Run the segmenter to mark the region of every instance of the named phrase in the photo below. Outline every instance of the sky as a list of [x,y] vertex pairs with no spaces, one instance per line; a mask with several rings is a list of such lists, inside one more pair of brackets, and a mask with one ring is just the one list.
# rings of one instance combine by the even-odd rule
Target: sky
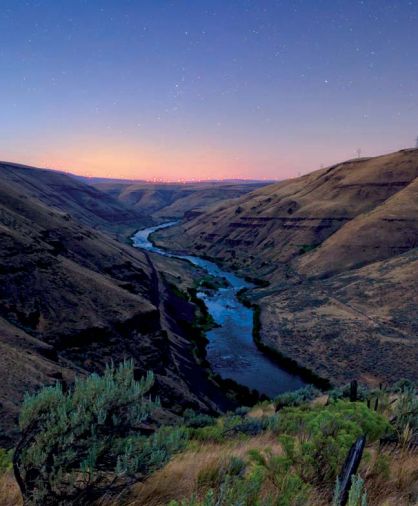
[[276,179],[294,177],[355,156],[359,148],[365,157],[414,146],[418,131],[418,1],[359,0],[136,0],[0,0],[0,159],[94,176],[164,180],[229,178]]

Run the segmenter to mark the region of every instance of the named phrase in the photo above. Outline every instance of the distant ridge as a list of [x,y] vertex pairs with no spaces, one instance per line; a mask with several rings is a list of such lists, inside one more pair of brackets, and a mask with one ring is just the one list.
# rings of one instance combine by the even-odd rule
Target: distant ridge
[[263,181],[234,180],[226,181],[204,181],[183,183],[147,182],[137,182],[133,183],[108,181],[92,183],[100,191],[105,192],[125,205],[134,208],[139,212],[150,216],[159,221],[181,218],[187,214],[198,215],[210,206],[229,199],[238,198],[247,193],[268,184]]
[[250,184],[258,183],[267,184],[277,182],[277,180],[269,179],[205,179],[177,180],[167,181],[161,180],[129,179],[124,179],[101,177],[87,176],[83,176],[72,174],[70,175],[86,183],[93,184],[101,183],[118,184],[150,184],[171,185],[184,184],[188,185],[207,184],[235,184],[233,183]]

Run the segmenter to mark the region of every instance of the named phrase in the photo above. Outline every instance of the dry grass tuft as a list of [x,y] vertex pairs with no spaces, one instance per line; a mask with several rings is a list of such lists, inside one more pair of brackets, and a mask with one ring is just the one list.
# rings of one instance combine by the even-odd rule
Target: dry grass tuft
[[362,466],[361,473],[365,479],[365,483],[368,496],[368,504],[371,506],[407,506],[418,505],[418,454],[417,450],[407,450],[400,448],[386,448],[379,451],[375,448],[368,450],[371,456],[370,461],[367,465]]
[[0,475],[0,506],[23,506],[22,498],[17,484],[12,473],[8,472]]
[[249,412],[247,416],[249,417],[256,418],[260,418],[264,416],[271,416],[275,414],[275,408],[273,403],[268,403],[263,404],[260,404],[256,406],[252,409]]

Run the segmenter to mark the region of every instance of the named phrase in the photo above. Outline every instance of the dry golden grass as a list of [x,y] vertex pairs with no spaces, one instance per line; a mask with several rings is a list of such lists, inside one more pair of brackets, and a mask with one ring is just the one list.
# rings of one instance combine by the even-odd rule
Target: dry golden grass
[[265,403],[257,405],[254,408],[249,411],[248,415],[249,417],[258,418],[265,416],[270,416],[275,414],[275,408],[273,403]]
[[11,472],[8,472],[0,475],[0,506],[22,506],[23,504],[22,498],[17,484]]
[[[223,444],[209,443],[195,443],[192,448],[176,456],[163,468],[151,475],[145,482],[136,484],[128,491],[108,501],[100,501],[100,506],[166,506],[170,500],[179,500],[190,497],[196,492],[200,493],[211,486],[210,479],[233,456],[245,459],[249,451],[253,449],[264,450],[268,448],[275,454],[281,454],[282,449],[275,436],[269,432],[246,440],[232,440]],[[365,480],[369,506],[418,506],[418,451],[405,448],[389,447],[379,450],[377,446],[367,446],[366,451],[370,457],[363,460],[359,473]],[[19,490],[12,473],[8,472],[0,476],[0,506],[24,506]],[[313,489],[307,506],[330,506],[329,492]],[[262,491],[263,496],[273,491],[270,483],[266,482]],[[377,464],[382,457],[387,460],[388,465],[385,471]],[[208,476],[208,484],[201,479],[204,475]]]
[[[133,486],[129,493],[112,501],[108,506],[166,506],[170,500],[178,500],[189,497],[197,492],[202,492],[206,486],[198,481],[204,471],[210,478],[211,470],[216,471],[233,456],[245,458],[249,450],[254,449],[264,450],[269,447],[275,454],[280,454],[282,450],[276,438],[270,432],[244,441],[231,441],[225,444],[203,443],[171,460],[164,468],[158,471],[143,483],[139,483]],[[368,447],[367,451],[370,455],[370,459],[361,466],[360,473],[365,479],[369,506],[411,506],[418,505],[418,452],[414,451],[391,448],[378,451],[376,447]],[[309,501],[306,506],[330,506],[329,492],[313,488]],[[379,455],[385,455],[388,459],[388,475],[378,469],[376,461]],[[268,489],[271,484],[266,483],[262,491],[263,495],[273,491]]]
[[205,443],[174,458],[162,469],[158,471],[143,483],[135,485],[131,490],[127,498],[116,500],[115,505],[138,506],[165,506],[172,499],[179,500],[186,497],[190,497],[196,490],[199,473],[210,468],[219,467],[233,456],[238,457],[245,457],[250,449],[264,449],[268,447],[276,454],[282,451],[276,437],[269,433],[261,435],[244,441],[232,441],[226,444]]
[[[407,506],[418,505],[418,451],[392,447],[387,447],[379,451],[375,448],[368,448],[370,459],[369,463],[361,465],[361,473],[365,480],[368,497],[368,504],[371,506]],[[387,459],[388,465],[386,472],[379,471],[377,464],[379,458]]]
[[311,401],[310,405],[313,406],[326,406],[329,400],[329,395],[327,394],[325,394],[318,397]]
[[[232,456],[248,461],[248,451],[256,449],[262,451],[269,449],[274,455],[281,455],[283,451],[277,437],[269,431],[247,439],[232,439],[221,443],[192,441],[188,450],[175,456],[161,469],[157,471],[143,482],[139,482],[116,497],[99,501],[99,506],[166,506],[172,500],[182,500],[196,494],[201,498],[209,488],[217,488],[222,478],[220,471],[225,468]],[[359,471],[365,482],[369,506],[418,506],[418,448],[409,448],[411,431],[405,433],[404,444],[381,447],[377,444],[367,446]],[[0,506],[22,506],[23,502],[12,473],[8,472],[0,476]],[[330,491],[328,487],[312,487],[307,506],[331,506]],[[260,416],[270,414],[275,410],[272,403],[265,403],[252,409],[247,416]],[[259,500],[277,492],[271,480],[267,479],[263,485]],[[322,396],[316,401],[322,405],[328,396]],[[391,413],[385,408],[386,416]],[[384,409],[384,402],[379,406]]]

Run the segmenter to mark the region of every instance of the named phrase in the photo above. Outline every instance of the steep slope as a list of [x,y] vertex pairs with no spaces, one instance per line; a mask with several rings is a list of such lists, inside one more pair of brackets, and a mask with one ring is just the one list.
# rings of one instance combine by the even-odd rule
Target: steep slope
[[372,210],[357,216],[331,236],[317,249],[302,257],[296,264],[298,271],[310,275],[322,275],[344,270],[369,263],[375,259],[388,258],[410,250],[418,246],[418,177],[404,188],[390,197],[382,204],[377,206]]
[[418,380],[418,312],[418,149],[411,149],[375,158],[353,160],[294,179],[268,186],[230,203],[225,202],[206,213],[179,226],[159,232],[154,239],[163,244],[211,256],[244,274],[269,281],[269,288],[255,290],[249,295],[261,308],[260,342],[337,383],[360,377],[370,382],[393,381],[402,377]]
[[19,192],[26,199],[33,198],[64,212],[76,219],[81,223],[95,229],[122,235],[128,235],[142,224],[145,226],[150,223],[150,218],[124,205],[120,202],[71,176],[63,173],[50,170],[34,168],[6,162],[0,162],[0,175],[2,183],[12,190]]
[[96,188],[107,193],[124,204],[131,206],[140,212],[160,219],[181,218],[187,213],[193,210],[192,215],[198,216],[203,208],[226,199],[237,198],[264,185],[262,182],[227,182],[187,183],[183,184],[169,183],[164,184],[140,183],[100,182],[93,183]]
[[[85,218],[94,221],[89,204],[84,214],[80,192],[90,195],[77,181],[75,202],[71,200],[72,179],[64,175],[6,165],[1,165],[0,174],[0,445],[15,435],[17,410],[24,392],[56,379],[71,380],[75,372],[81,374],[102,369],[111,359],[116,362],[133,356],[139,375],[151,368],[157,375],[156,389],[164,404],[175,410],[182,406],[194,406],[204,409],[216,409],[216,403],[226,402],[224,398],[208,380],[195,362],[191,343],[183,337],[182,321],[192,319],[194,310],[189,303],[175,298],[166,285],[150,256],[114,240],[110,236],[82,225],[80,221]],[[59,202],[59,208],[51,205],[51,196],[44,193],[43,188],[54,188],[54,197]],[[60,187],[55,186],[58,176]]]
[[[418,175],[418,150],[406,150],[376,158],[349,161],[329,168],[314,172],[303,177],[264,187],[229,204],[223,203],[213,210],[182,225],[182,235],[176,228],[159,233],[161,239],[180,240],[179,247],[187,247],[214,256],[243,268],[250,259],[254,261],[252,266],[254,270],[276,268],[278,263],[285,263],[323,244],[325,240],[339,230],[344,231],[356,226],[362,228],[364,220],[369,219],[367,214],[376,209],[401,190],[407,187]],[[409,206],[415,190],[411,188],[403,194],[406,205],[398,219],[409,220],[407,226],[404,220],[402,244],[396,250],[399,237],[392,234],[395,225],[390,220],[391,208],[383,209],[375,215],[375,223],[370,225],[378,237],[385,233],[385,240],[392,242],[383,249],[367,249],[368,261],[379,260],[414,247],[417,229],[416,215],[413,208]],[[347,266],[333,250],[334,269],[338,263],[343,271]],[[357,249],[352,248],[349,255],[351,259],[359,257],[363,244],[358,243]],[[346,226],[358,216],[356,225]],[[402,206],[401,202],[394,201],[391,206]],[[341,241],[347,246],[343,233]],[[381,220],[378,213],[383,213]]]

